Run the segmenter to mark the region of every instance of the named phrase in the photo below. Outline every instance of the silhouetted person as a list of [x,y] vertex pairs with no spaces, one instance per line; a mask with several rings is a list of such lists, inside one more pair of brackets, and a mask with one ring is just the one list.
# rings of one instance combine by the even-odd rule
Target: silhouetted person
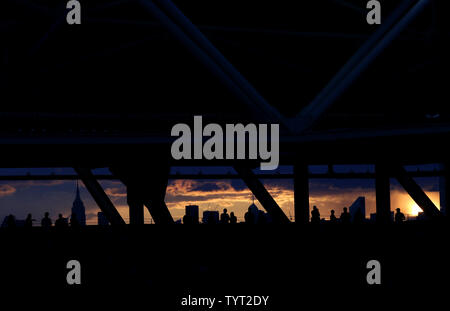
[[64,219],[62,214],[59,214],[58,218],[55,222],[55,227],[59,228],[63,228],[68,226],[68,225],[65,219]]
[[41,221],[41,226],[45,228],[48,228],[52,226],[52,221],[49,217],[49,214],[50,213],[46,212],[44,217]]
[[26,228],[30,228],[34,225],[33,224],[34,219],[32,219],[32,214],[28,214],[26,219],[25,220],[24,227]]
[[220,223],[224,224],[228,224],[230,221],[230,217],[227,212],[227,209],[224,209],[223,212],[220,217]]
[[230,215],[230,223],[232,224],[236,224],[237,222],[237,218],[234,213],[235,212],[231,212]]
[[348,212],[346,206],[345,208],[344,206],[343,211],[340,216],[340,220],[342,224],[349,224],[351,219],[351,217],[349,213]]
[[7,228],[15,228],[16,226],[16,221],[14,215],[10,214],[7,218],[6,224],[7,226]]
[[335,215],[335,211],[333,210],[331,210],[330,221],[332,223],[336,223],[337,221],[337,219]]
[[357,211],[355,213],[353,221],[356,224],[360,224],[364,222],[364,218],[362,213],[360,209],[357,209]]
[[397,208],[396,211],[395,217],[394,219],[395,223],[401,223],[405,221],[405,216],[400,210],[400,208]]
[[246,212],[244,217],[246,225],[247,224],[254,224],[254,216],[252,212],[250,207],[249,207],[247,212]]
[[79,223],[75,213],[72,213],[71,216],[70,220],[70,224],[71,228],[72,228],[76,229],[80,227],[80,223]]
[[316,206],[313,206],[313,208],[311,212],[311,223],[315,224],[319,224],[320,222],[320,213]]

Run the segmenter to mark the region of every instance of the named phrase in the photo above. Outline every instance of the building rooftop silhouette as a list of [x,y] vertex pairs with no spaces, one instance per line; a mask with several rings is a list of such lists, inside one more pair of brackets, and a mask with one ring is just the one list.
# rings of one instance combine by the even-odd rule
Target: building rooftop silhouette
[[72,206],[72,214],[75,214],[79,224],[82,226],[86,226],[86,219],[85,208],[80,196],[78,181],[77,182],[76,196]]

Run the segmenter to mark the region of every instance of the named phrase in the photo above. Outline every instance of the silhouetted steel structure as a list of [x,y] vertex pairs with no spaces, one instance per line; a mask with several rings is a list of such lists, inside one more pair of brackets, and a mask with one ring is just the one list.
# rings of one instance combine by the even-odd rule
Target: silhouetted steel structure
[[[8,1],[1,4],[3,38],[0,91],[8,105],[0,115],[1,160],[4,167],[74,167],[79,176],[5,176],[0,179],[81,179],[111,224],[120,225],[125,223],[99,184],[98,179],[119,179],[126,185],[130,210],[130,224],[142,224],[145,204],[156,223],[174,223],[164,199],[169,178],[242,178],[275,222],[284,223],[290,222],[258,178],[294,178],[296,222],[305,223],[309,220],[309,178],[376,178],[377,220],[388,223],[390,216],[389,178],[394,176],[428,216],[437,217],[441,213],[404,168],[404,164],[448,163],[449,153],[443,149],[435,152],[450,136],[449,108],[442,104],[447,95],[445,82],[440,78],[448,73],[448,49],[444,43],[449,34],[442,12],[449,6],[445,1],[417,0],[391,1],[383,5],[383,24],[378,27],[365,25],[364,9],[355,4],[341,6],[339,1],[310,1],[294,12],[292,3],[269,5],[258,2],[223,1],[215,2],[221,12],[214,11],[207,0],[189,3],[153,0],[115,2],[93,1],[83,12],[83,25],[71,28],[60,21],[66,12],[47,0],[35,3]],[[195,160],[173,161],[168,153],[171,143],[170,128],[178,122],[190,123],[195,114],[201,114],[208,122],[225,123],[268,122],[281,124],[281,164],[294,166],[294,175],[255,175],[252,169],[258,161]],[[375,173],[342,174],[332,172],[310,177],[307,165],[372,163],[376,166]],[[235,167],[238,175],[169,175],[172,165],[223,165]],[[274,18],[261,20],[254,16],[252,28],[245,24],[254,8]],[[335,32],[305,32],[307,25],[323,30],[325,22],[333,25]],[[98,167],[109,167],[113,175],[94,176],[91,170]],[[448,175],[447,170],[440,172],[416,172],[415,176]],[[22,23],[7,19],[11,12],[17,13]],[[234,17],[221,20],[222,14]],[[47,28],[36,27],[48,23]]]

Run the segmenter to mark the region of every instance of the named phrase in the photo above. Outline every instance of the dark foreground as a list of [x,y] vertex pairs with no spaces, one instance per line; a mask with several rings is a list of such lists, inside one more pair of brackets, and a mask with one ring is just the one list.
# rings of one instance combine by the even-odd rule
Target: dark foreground
[[[123,304],[129,310],[211,310],[206,307],[181,307],[181,299],[189,296],[222,298],[226,295],[269,295],[269,308],[247,307],[238,308],[216,305],[212,310],[301,310],[308,303],[308,309],[330,309],[337,306],[363,310],[367,307],[395,305],[402,306],[424,302],[428,305],[447,300],[450,256],[448,250],[448,224],[409,224],[381,227],[372,225],[358,226],[248,226],[244,225],[214,226],[185,226],[181,225],[165,226],[150,225],[138,228],[115,228],[87,227],[80,231],[43,231],[40,227],[27,231],[17,230],[0,230],[2,300],[7,302],[10,292],[27,299],[13,301],[17,304],[30,303],[34,305],[61,306],[74,305],[106,308]],[[66,280],[66,262],[76,258],[81,264],[82,285],[67,285]],[[382,285],[367,285],[367,261],[377,259],[381,264]],[[61,305],[54,303],[59,297],[66,302]]]

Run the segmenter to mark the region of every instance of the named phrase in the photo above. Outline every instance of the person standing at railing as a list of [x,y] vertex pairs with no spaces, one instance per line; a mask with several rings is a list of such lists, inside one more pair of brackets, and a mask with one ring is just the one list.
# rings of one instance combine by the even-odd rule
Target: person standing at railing
[[6,223],[6,227],[10,229],[15,228],[16,226],[16,220],[14,215],[10,214],[7,218]]
[[41,226],[44,228],[48,228],[52,226],[52,221],[49,216],[49,214],[50,213],[46,212],[43,219],[41,221]]
[[65,219],[64,218],[62,214],[59,214],[59,218],[55,221],[55,227],[62,228],[68,227],[67,220]]
[[34,221],[36,220],[32,218],[32,214],[28,214],[26,220],[25,218],[25,222],[24,227],[27,228],[31,228],[33,225],[33,221]]
[[337,221],[337,219],[335,215],[335,210],[331,210],[330,221],[332,223],[336,223]]
[[395,223],[403,223],[405,220],[405,215],[401,212],[400,208],[397,208],[396,211],[395,217],[394,219]]
[[234,213],[235,212],[231,212],[230,215],[230,224],[236,224],[237,222],[237,218]]
[[223,208],[223,212],[220,217],[220,222],[223,224],[228,224],[230,221],[230,217],[227,212],[227,211],[226,207],[224,210]]
[[313,208],[311,212],[311,223],[314,224],[319,224],[320,222],[320,213],[317,207],[315,206],[313,206]]

